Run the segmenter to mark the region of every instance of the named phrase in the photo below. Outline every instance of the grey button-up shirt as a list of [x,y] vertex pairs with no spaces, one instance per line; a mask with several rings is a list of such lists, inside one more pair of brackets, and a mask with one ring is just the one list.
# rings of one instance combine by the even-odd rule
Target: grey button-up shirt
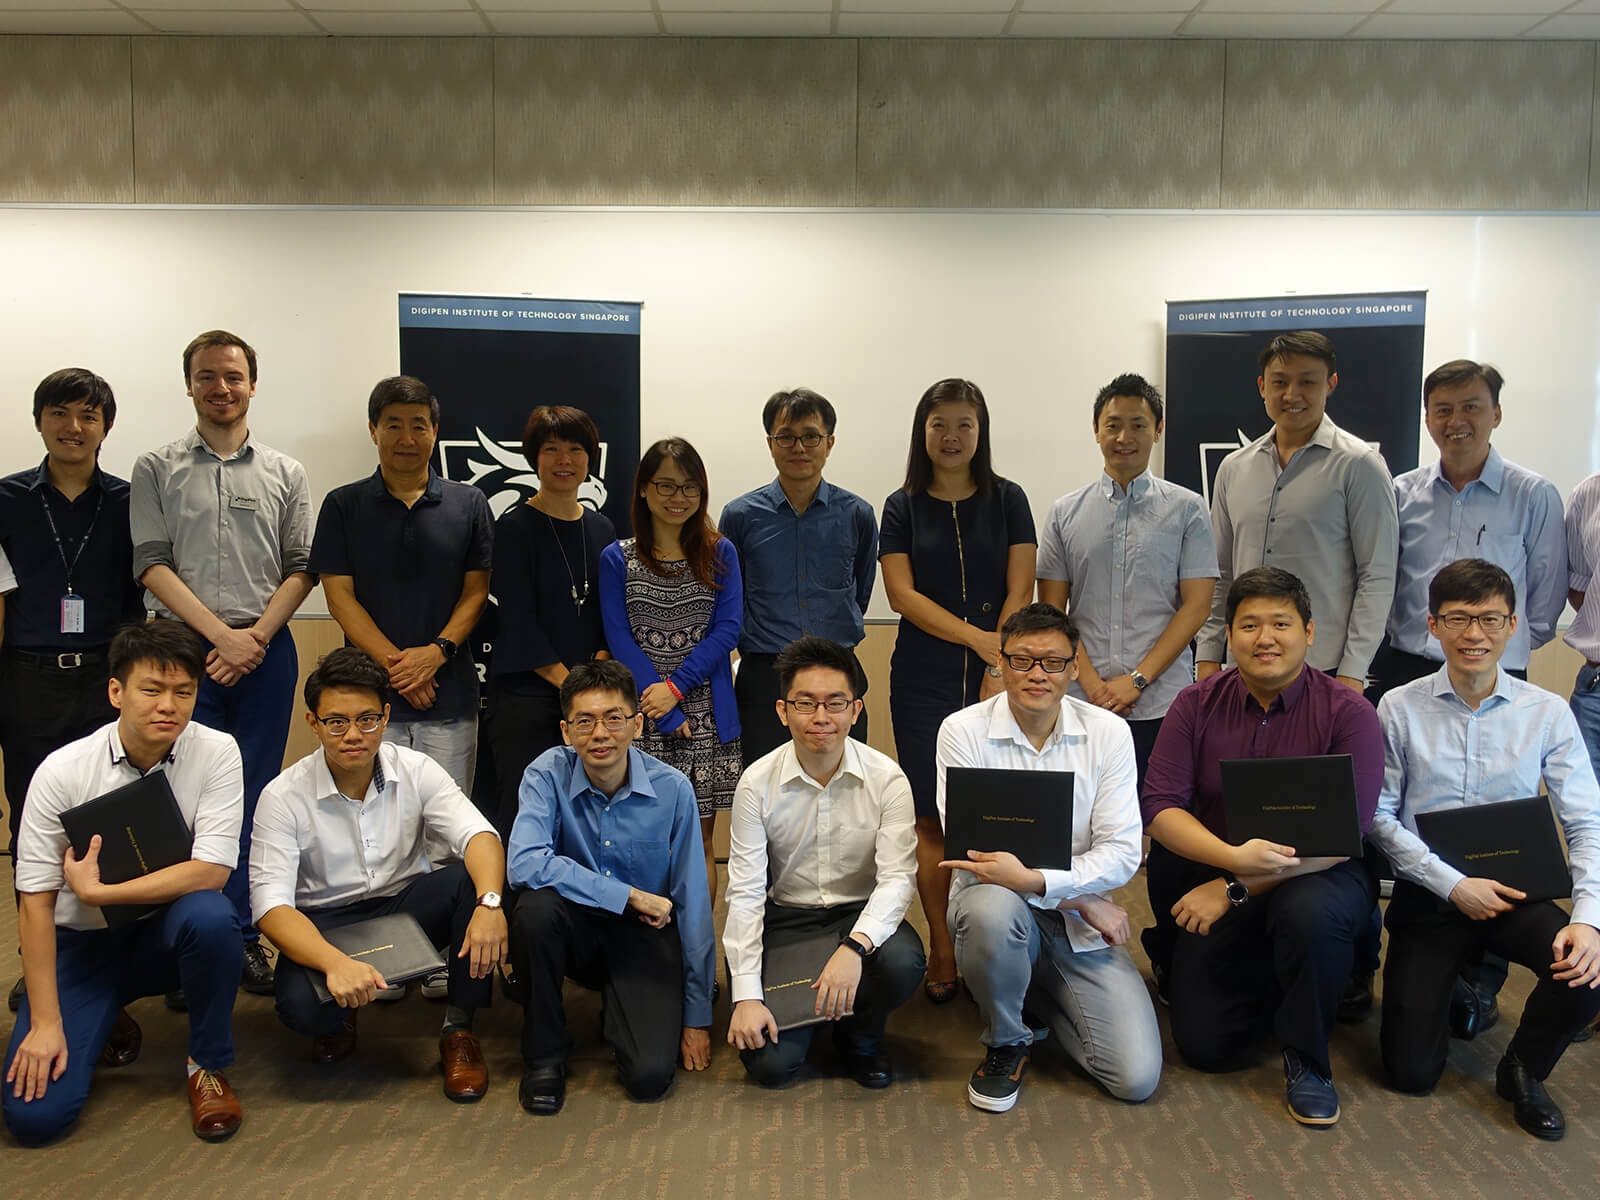
[[1393,482],[1382,457],[1369,444],[1337,427],[1326,415],[1308,442],[1294,453],[1286,467],[1280,467],[1273,430],[1225,458],[1213,484],[1212,519],[1221,573],[1212,612],[1198,639],[1197,659],[1223,663],[1226,649],[1225,607],[1228,590],[1239,573],[1260,566],[1278,567],[1297,575],[1309,591],[1316,637],[1306,656],[1311,667],[1363,679],[1384,633],[1394,593],[1398,550],[1398,522]]
[[[312,537],[312,512],[307,476],[301,463],[250,439],[228,459],[220,458],[194,429],[183,438],[138,457],[131,476],[130,516],[135,579],[156,564],[169,566],[204,605],[226,624],[239,627],[259,619],[275,591],[289,575],[308,570]],[[173,615],[147,588],[146,606],[165,616]]]
[[[1068,582],[1070,610],[1089,660],[1103,679],[1132,672],[1160,638],[1181,606],[1180,581],[1215,577],[1219,574],[1213,532],[1200,495],[1143,472],[1125,490],[1103,471],[1100,480],[1059,498],[1052,508],[1039,541],[1037,578]],[[1162,718],[1181,689],[1194,681],[1192,657],[1187,645],[1169,667],[1143,691],[1130,719],[1146,720]],[[1085,698],[1077,680],[1068,685],[1072,696]]]

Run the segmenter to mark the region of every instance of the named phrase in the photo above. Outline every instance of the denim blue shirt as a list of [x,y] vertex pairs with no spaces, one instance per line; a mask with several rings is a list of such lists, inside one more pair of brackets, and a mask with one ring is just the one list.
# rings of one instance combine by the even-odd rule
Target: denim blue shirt
[[627,778],[610,799],[593,787],[575,750],[559,745],[539,756],[524,771],[519,790],[519,807],[507,847],[507,879],[514,887],[552,888],[571,902],[619,914],[625,912],[631,887],[669,898],[681,940],[684,969],[683,1023],[687,1027],[708,1027],[712,1020],[711,986],[714,975],[714,942],[707,876],[696,799],[691,784],[681,772],[630,746]]
[[809,634],[854,647],[864,639],[864,618],[876,578],[877,522],[871,505],[857,495],[823,481],[804,513],[795,512],[777,479],[728,503],[718,526],[738,552],[744,587],[743,627],[738,646],[741,653],[776,654],[792,641]]
[[1445,900],[1463,875],[1434,854],[1416,833],[1416,813],[1531,797],[1545,784],[1567,839],[1573,885],[1573,922],[1600,927],[1600,790],[1575,718],[1562,698],[1499,670],[1494,693],[1473,710],[1456,694],[1447,668],[1388,692],[1377,707],[1385,743],[1385,777],[1370,834],[1400,874]]
[[1481,474],[1458,492],[1444,476],[1438,463],[1401,474],[1395,481],[1400,533],[1396,591],[1387,626],[1391,644],[1402,651],[1444,662],[1443,650],[1427,630],[1427,588],[1435,572],[1461,558],[1483,558],[1507,570],[1516,589],[1519,626],[1507,644],[1501,665],[1508,669],[1527,669],[1532,651],[1550,640],[1566,603],[1568,566],[1562,502],[1557,488],[1542,476],[1503,459],[1492,445]]
[[[1040,539],[1036,577],[1068,583],[1070,610],[1089,660],[1103,679],[1132,672],[1160,638],[1181,606],[1180,581],[1188,579],[1217,579],[1219,572],[1213,531],[1202,498],[1192,491],[1154,477],[1146,470],[1125,489],[1103,471],[1100,480],[1059,498],[1051,509]],[[1175,660],[1142,693],[1129,719],[1145,720],[1162,718],[1180,691],[1194,681],[1192,652],[1186,645]],[[1086,698],[1076,679],[1068,687],[1074,698]]]

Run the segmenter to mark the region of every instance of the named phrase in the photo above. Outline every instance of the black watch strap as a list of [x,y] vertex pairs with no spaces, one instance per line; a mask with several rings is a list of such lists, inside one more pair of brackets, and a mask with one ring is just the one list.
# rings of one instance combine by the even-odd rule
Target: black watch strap
[[435,639],[433,644],[439,647],[443,653],[446,661],[452,660],[458,648],[456,644],[448,639],[441,637]]
[[868,958],[873,953],[848,933],[840,937],[840,945],[851,949],[864,960]]

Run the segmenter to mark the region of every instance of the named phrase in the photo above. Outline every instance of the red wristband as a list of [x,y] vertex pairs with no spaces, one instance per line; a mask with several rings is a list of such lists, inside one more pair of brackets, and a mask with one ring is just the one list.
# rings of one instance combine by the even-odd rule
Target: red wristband
[[671,679],[667,677],[664,681],[669,690],[680,703],[684,700],[683,694]]

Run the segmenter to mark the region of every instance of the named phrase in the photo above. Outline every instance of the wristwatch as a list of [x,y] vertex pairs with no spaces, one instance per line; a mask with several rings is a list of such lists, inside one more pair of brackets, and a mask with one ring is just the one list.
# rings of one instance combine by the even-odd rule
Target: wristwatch
[[1130,680],[1138,690],[1143,691],[1148,687],[1150,682],[1148,678],[1136,669],[1130,673]]
[[499,911],[502,907],[502,898],[499,892],[489,891],[479,897],[476,906]]
[[1248,889],[1230,872],[1223,872],[1223,878],[1226,882],[1226,896],[1233,908],[1242,907],[1249,899]]
[[851,949],[865,961],[875,952],[866,948],[858,941],[846,933],[840,937],[840,945]]
[[999,666],[991,666],[986,664],[985,667],[986,674],[992,678],[1001,678],[1001,672]]
[[433,644],[439,647],[444,655],[445,661],[450,661],[454,656],[458,648],[456,644],[448,639],[442,637],[434,639]]

